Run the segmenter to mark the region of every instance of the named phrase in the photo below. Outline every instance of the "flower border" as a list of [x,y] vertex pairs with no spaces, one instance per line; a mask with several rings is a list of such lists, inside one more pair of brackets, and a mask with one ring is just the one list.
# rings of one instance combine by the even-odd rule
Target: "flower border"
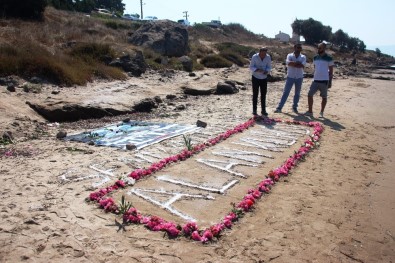
[[[232,211],[225,216],[220,222],[205,229],[200,229],[195,222],[188,222],[183,226],[177,225],[176,223],[167,221],[157,216],[143,216],[136,208],[132,207],[125,212],[122,216],[124,224],[142,224],[152,231],[163,231],[167,234],[169,238],[176,238],[182,236],[204,243],[211,241],[217,240],[225,229],[231,229],[232,225],[247,213],[253,209],[255,203],[265,194],[269,194],[272,186],[279,181],[280,177],[287,176],[296,165],[305,158],[306,155],[319,144],[318,142],[324,129],[321,123],[317,122],[306,122],[291,120],[286,120],[266,118],[262,119],[264,124],[282,123],[302,125],[314,128],[313,134],[309,138],[305,140],[302,146],[280,166],[270,171],[264,180],[263,180],[254,188],[249,189],[247,193],[243,198],[241,202],[233,205]],[[191,150],[184,150],[179,154],[165,158],[146,169],[136,169],[128,175],[135,180],[137,180],[147,177],[172,163],[185,160],[190,157],[228,138],[232,135],[237,133],[242,132],[255,124],[258,118],[255,117],[216,137],[196,146]],[[91,193],[87,199],[87,201],[97,202],[101,208],[108,212],[120,214],[119,209],[112,197],[106,198],[105,196],[121,188],[125,188],[128,183],[122,180],[118,180],[112,185]]]

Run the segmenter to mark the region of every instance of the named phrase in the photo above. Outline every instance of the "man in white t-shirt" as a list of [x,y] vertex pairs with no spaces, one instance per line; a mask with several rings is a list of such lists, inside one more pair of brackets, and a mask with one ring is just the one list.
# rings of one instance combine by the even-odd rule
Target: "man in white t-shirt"
[[325,117],[323,115],[325,107],[327,103],[327,98],[328,90],[331,86],[333,76],[333,72],[334,62],[332,57],[325,52],[326,48],[326,44],[321,42],[318,46],[318,54],[314,57],[313,61],[315,69],[314,74],[314,80],[311,85],[308,94],[308,103],[309,109],[305,114],[312,116],[313,112],[313,97],[316,92],[320,89],[320,96],[322,97],[320,117],[321,118]]
[[302,49],[302,45],[299,43],[294,45],[294,52],[287,55],[286,61],[287,69],[287,77],[282,97],[274,113],[280,113],[289,95],[293,85],[295,85],[295,91],[292,108],[295,113],[298,113],[298,103],[300,98],[300,94],[302,86],[303,78],[304,71],[303,70],[306,63],[306,56],[301,53]]

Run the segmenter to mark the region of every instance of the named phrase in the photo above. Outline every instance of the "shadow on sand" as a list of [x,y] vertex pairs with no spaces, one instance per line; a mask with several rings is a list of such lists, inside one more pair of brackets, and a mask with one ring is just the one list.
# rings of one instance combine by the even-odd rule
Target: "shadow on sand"
[[340,131],[346,128],[346,127],[341,124],[337,122],[335,122],[327,118],[317,118],[313,116],[308,116],[301,114],[296,114],[286,113],[282,113],[285,115],[291,118],[296,121],[300,121],[309,122],[313,121],[320,122],[324,125],[329,127],[334,130],[339,131]]

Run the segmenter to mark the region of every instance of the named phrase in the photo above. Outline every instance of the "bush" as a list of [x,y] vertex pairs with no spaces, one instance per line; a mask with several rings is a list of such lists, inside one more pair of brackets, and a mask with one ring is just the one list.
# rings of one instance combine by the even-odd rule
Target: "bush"
[[249,63],[249,61],[238,54],[237,53],[233,53],[229,51],[224,51],[226,52],[221,52],[220,55],[221,56],[226,59],[230,61],[239,66],[243,66]]
[[78,45],[71,50],[70,54],[75,57],[78,57],[86,62],[98,61],[102,61],[106,57],[115,57],[114,51],[112,50],[108,44],[90,43],[84,43]]
[[106,66],[93,58],[88,57],[93,54],[102,54],[93,50],[85,56],[76,56],[72,57],[61,54],[52,54],[43,48],[32,43],[25,43],[24,47],[20,45],[16,48],[12,46],[0,46],[0,76],[17,75],[25,78],[29,78],[36,76],[46,79],[57,84],[72,85],[83,85],[92,80],[94,76],[110,79],[125,79],[125,74],[119,69]]
[[119,22],[108,20],[110,21],[106,21],[105,24],[106,26],[115,30],[122,29],[132,29],[132,27],[131,26],[124,23],[117,23]]
[[245,46],[230,42],[226,42],[222,43],[219,43],[214,46],[221,52],[224,52],[233,53],[237,54],[246,58],[248,58],[249,53],[253,50],[254,50],[254,47],[249,46]]
[[201,65],[202,63],[205,67],[212,68],[217,68],[230,67],[232,66],[232,62],[229,61],[219,55],[208,55],[201,60]]
[[43,20],[43,14],[47,5],[47,0],[0,0],[0,17],[13,18],[29,19],[38,20]]

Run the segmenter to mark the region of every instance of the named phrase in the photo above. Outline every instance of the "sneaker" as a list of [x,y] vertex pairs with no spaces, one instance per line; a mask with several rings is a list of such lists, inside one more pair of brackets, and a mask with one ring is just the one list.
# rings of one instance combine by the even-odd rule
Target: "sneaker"
[[260,113],[264,116],[268,116],[268,114],[269,113],[265,112]]
[[281,113],[282,112],[281,109],[277,109],[273,112],[276,113]]
[[308,111],[304,113],[304,115],[309,116],[313,116],[313,112]]
[[299,113],[297,109],[295,108],[293,108],[293,112],[297,114]]
[[319,118],[324,118],[324,116],[323,112],[320,112],[319,114]]

